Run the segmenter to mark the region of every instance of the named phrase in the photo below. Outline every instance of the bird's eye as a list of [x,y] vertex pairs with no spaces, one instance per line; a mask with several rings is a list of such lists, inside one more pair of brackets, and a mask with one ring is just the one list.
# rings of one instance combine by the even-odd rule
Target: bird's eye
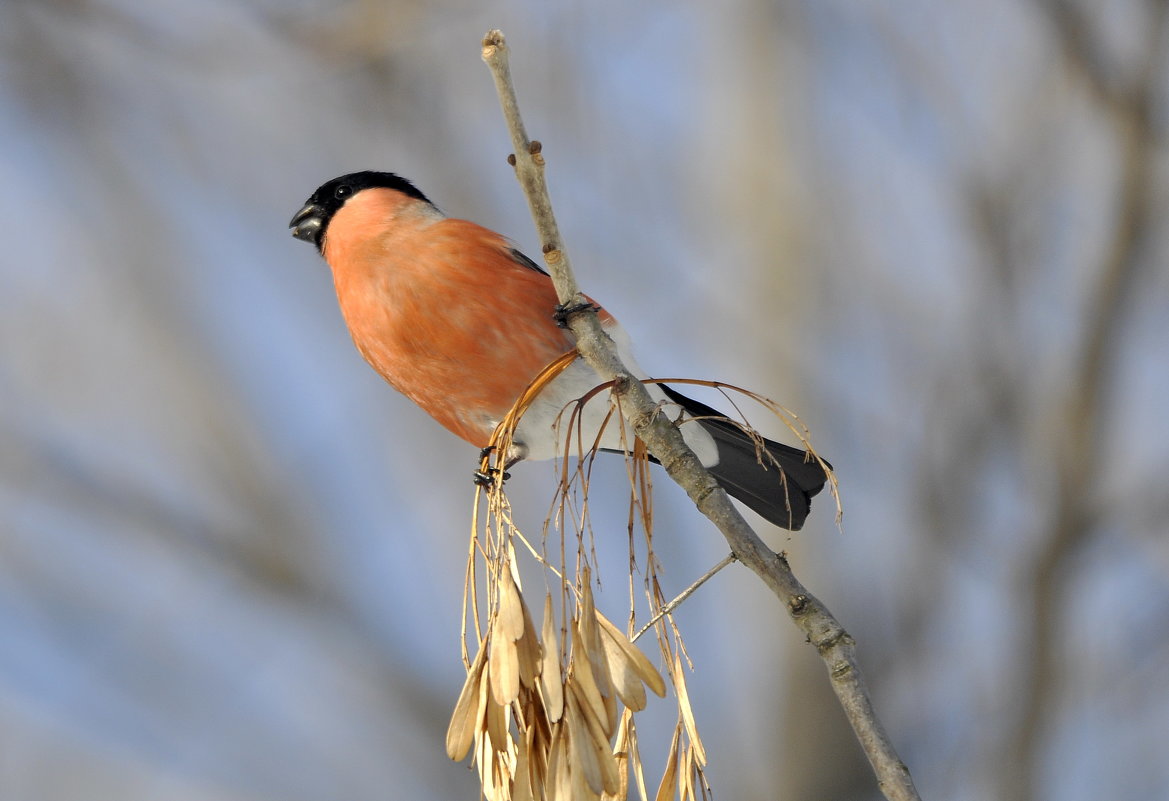
[[335,188],[334,195],[336,199],[344,199],[353,193],[353,187],[347,184],[342,184]]

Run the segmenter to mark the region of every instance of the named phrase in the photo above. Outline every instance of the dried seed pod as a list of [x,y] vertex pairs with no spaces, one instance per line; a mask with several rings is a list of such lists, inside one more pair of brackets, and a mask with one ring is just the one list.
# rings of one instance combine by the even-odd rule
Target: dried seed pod
[[654,801],[670,801],[674,798],[677,787],[677,777],[679,741],[681,732],[680,724],[675,730],[668,754],[667,763]]
[[498,583],[499,587],[498,629],[501,636],[505,637],[512,642],[518,640],[524,633],[524,621],[522,597],[511,570],[508,565],[501,569]]
[[548,720],[553,724],[562,718],[564,705],[563,692],[563,678],[560,659],[560,652],[556,632],[556,624],[553,612],[551,594],[546,596],[542,629],[543,637],[543,656],[540,677],[540,684]]
[[583,710],[583,703],[578,693],[574,692],[576,686],[570,685],[568,689],[574,711],[573,720],[583,720],[589,744],[593,750],[595,759],[600,771],[603,792],[614,793],[619,789],[620,777],[616,759],[613,754],[608,734],[603,729],[600,721]]
[[470,750],[481,715],[480,702],[480,686],[487,652],[485,642],[481,642],[477,656],[470,669],[453,712],[446,736],[446,748],[448,756],[454,761],[461,761]]
[[694,750],[694,756],[703,767],[706,763],[706,756],[704,747],[699,737],[696,724],[688,697],[683,667],[680,655],[676,654],[673,670],[673,681],[677,698],[678,707],[691,744]]
[[516,642],[508,637],[502,630],[501,617],[497,617],[493,623],[489,634],[490,650],[488,673],[490,677],[493,698],[498,705],[505,706],[515,700],[519,691],[519,668]]
[[584,638],[580,630],[580,623],[578,619],[574,634],[574,650],[570,660],[571,680],[575,680],[582,698],[585,711],[594,716],[608,733],[615,731],[615,726],[610,727],[608,705],[600,689],[592,667],[592,662],[585,653]]
[[[597,618],[603,637],[601,642],[606,642],[620,652],[624,661],[650,690],[660,697],[664,697],[666,690],[666,684],[661,674],[638,647],[606,617],[598,613]],[[613,663],[612,649],[610,650],[610,667]]]
[[521,596],[520,600],[524,625],[523,635],[516,641],[519,678],[524,688],[532,689],[541,671],[541,647],[536,630],[526,603]]

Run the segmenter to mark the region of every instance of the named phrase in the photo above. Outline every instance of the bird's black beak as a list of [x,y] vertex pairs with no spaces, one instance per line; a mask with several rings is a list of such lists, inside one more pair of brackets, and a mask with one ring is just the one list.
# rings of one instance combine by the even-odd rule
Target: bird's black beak
[[318,205],[309,203],[299,210],[292,218],[289,223],[289,227],[292,231],[292,235],[296,238],[313,244],[320,248],[320,241],[323,230],[323,219],[324,209]]

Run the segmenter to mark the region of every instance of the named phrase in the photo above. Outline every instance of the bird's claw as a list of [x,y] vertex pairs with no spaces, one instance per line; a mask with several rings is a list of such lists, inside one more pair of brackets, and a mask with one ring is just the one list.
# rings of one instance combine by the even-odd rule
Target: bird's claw
[[502,480],[505,481],[511,477],[510,473],[494,468],[489,467],[484,469],[475,471],[473,475],[473,482],[478,486],[484,487],[489,489],[495,486],[496,481],[496,477],[502,473]]
[[502,472],[502,479],[505,481],[510,478],[510,473],[503,471],[498,468],[487,466],[488,461],[492,453],[497,450],[497,446],[493,445],[489,445],[480,449],[479,457],[479,461],[482,467],[474,473],[473,478],[474,483],[478,486],[484,487],[489,489],[495,485],[496,477]]
[[557,304],[553,313],[553,318],[557,325],[561,328],[567,329],[569,320],[573,316],[579,313],[590,310],[595,311],[600,311],[600,307],[590,302],[581,302],[573,304]]

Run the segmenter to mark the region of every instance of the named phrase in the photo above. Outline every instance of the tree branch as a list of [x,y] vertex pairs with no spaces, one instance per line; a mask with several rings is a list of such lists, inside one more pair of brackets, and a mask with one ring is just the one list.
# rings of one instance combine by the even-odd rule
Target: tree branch
[[[609,337],[604,333],[595,312],[587,308],[567,319],[582,357],[605,380],[611,380],[629,424],[674,481],[684,489],[699,508],[723,533],[735,558],[755,572],[782,602],[794,622],[819,652],[826,665],[833,688],[875,772],[882,793],[891,801],[919,799],[908,769],[899,758],[877,718],[855,653],[855,642],[821,602],[811,595],[793,574],[784,556],[768,549],[684,441],[678,429],[661,413],[641,382],[635,379],[621,362]],[[533,216],[560,303],[573,306],[582,300],[559,234],[544,178],[544,161],[539,143],[527,139],[508,66],[508,51],[502,32],[493,29],[484,37],[482,55],[494,78],[515,154],[511,159]]]

